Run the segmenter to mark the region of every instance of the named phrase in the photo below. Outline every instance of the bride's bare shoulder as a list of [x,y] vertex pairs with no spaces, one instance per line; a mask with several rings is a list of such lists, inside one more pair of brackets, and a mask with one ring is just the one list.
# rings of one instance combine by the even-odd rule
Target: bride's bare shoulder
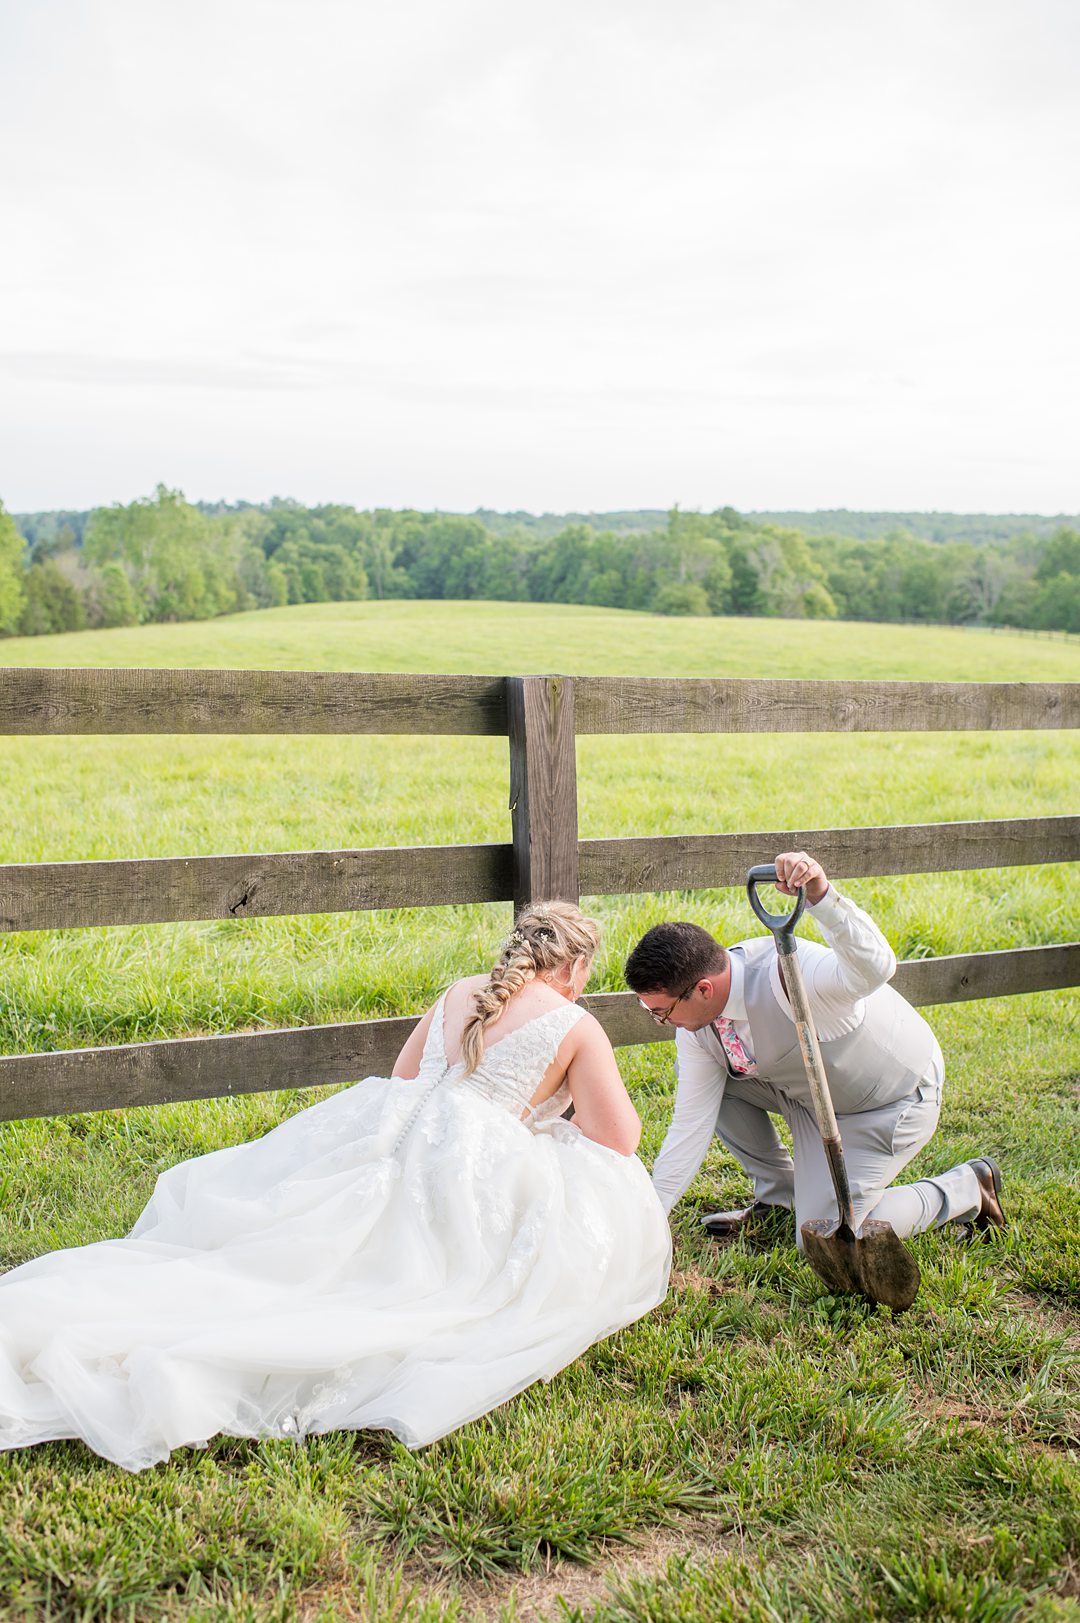
[[489,977],[483,974],[471,975],[451,983],[444,995],[446,1002],[451,1005],[464,1004],[474,994],[487,984]]

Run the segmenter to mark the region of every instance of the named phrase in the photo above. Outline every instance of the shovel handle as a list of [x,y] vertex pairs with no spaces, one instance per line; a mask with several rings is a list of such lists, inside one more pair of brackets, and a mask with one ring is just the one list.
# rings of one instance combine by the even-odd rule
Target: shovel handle
[[777,940],[788,997],[792,1007],[815,1113],[837,1198],[841,1225],[855,1235],[851,1192],[843,1154],[843,1148],[816,1032],[814,1027],[794,938],[788,934],[782,947],[779,934]]
[[794,930],[805,904],[805,890],[800,886],[795,908],[787,915],[771,915],[761,903],[756,887],[759,883],[776,879],[775,864],[763,864],[751,868],[747,875],[747,891],[752,910],[773,934],[787,994],[793,1013],[817,1122],[837,1198],[841,1225],[854,1234],[853,1208],[842,1143],[798,957]]

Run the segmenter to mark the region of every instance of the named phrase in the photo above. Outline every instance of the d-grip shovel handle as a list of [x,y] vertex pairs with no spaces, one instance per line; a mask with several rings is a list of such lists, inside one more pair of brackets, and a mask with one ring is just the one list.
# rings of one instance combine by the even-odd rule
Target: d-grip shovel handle
[[[757,891],[758,884],[778,879],[775,864],[761,864],[748,869],[746,882],[749,902],[756,916],[774,935],[778,949],[782,954],[794,952],[794,947],[791,938],[805,907],[806,899],[804,887],[799,887],[795,906],[789,914],[771,914],[764,906]],[[782,935],[785,939],[785,945],[780,944]]]
[[851,1196],[842,1145],[817,1036],[809,1006],[794,934],[795,926],[805,907],[805,889],[800,886],[795,906],[788,915],[770,915],[761,902],[756,888],[759,883],[776,879],[775,864],[762,864],[751,868],[747,874],[747,893],[753,911],[773,934],[781,965],[782,977],[795,1020],[801,1051],[818,1125],[837,1197],[841,1229],[854,1236],[854,1220]]

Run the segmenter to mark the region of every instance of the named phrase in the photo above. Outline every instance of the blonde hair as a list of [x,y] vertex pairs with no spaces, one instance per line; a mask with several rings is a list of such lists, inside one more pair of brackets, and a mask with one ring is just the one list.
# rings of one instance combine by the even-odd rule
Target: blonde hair
[[551,902],[530,904],[518,916],[485,985],[473,995],[474,1009],[465,1018],[461,1038],[461,1050],[467,1075],[476,1070],[484,1054],[483,1032],[502,1014],[513,995],[538,975],[554,971],[583,957],[591,961],[600,945],[600,926],[570,903]]

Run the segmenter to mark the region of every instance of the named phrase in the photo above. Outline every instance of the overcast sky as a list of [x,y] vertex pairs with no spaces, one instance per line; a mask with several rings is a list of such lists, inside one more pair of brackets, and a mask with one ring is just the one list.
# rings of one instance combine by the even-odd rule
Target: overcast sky
[[1070,512],[1080,510],[1078,280],[1080,257],[1080,6],[1068,0],[736,0],[321,0],[0,0],[0,496],[13,511],[128,501],[163,480],[193,498],[297,499],[430,508],[815,507]]

